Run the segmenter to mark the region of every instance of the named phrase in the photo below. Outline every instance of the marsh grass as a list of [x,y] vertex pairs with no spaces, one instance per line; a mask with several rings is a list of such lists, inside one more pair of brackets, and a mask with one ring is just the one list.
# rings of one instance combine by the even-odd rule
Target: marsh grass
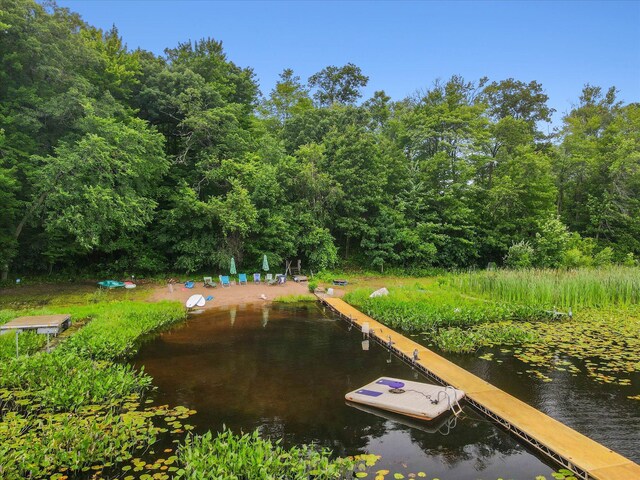
[[348,293],[344,298],[347,302],[359,308],[365,313],[392,327],[414,332],[417,331],[434,330],[444,327],[468,327],[482,323],[511,320],[522,320],[541,319],[549,317],[550,313],[542,309],[531,306],[492,301],[463,294],[443,285],[428,285],[418,282],[411,286],[392,288],[386,297],[369,298],[372,288],[361,288]]
[[609,268],[565,270],[542,270],[538,269],[516,270],[480,271],[446,277],[446,283],[461,292],[507,302],[541,306],[548,308],[558,307],[566,309],[571,308],[623,306],[636,305],[640,303],[640,268],[636,267],[613,266]]

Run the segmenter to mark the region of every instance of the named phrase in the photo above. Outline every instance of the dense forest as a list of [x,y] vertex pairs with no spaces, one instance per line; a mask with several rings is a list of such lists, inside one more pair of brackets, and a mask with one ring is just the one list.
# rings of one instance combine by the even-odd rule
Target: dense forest
[[640,104],[619,102],[615,87],[586,85],[556,131],[549,134],[552,111],[542,85],[532,79],[424,79],[430,87],[398,101],[379,91],[367,100],[361,94],[369,79],[356,65],[328,66],[304,81],[287,67],[271,92],[261,92],[253,69],[236,65],[225,55],[221,41],[210,39],[183,42],[159,56],[143,50],[129,50],[115,28],[105,32],[90,26],[69,10],[28,0],[0,0],[0,264],[4,278],[9,272],[110,272],[214,271],[227,267],[231,254],[242,269],[258,268],[265,253],[273,265],[287,258],[302,258],[305,266],[316,269],[348,264],[371,269],[486,266],[490,262],[512,266],[576,266],[614,262],[633,263],[640,253]]

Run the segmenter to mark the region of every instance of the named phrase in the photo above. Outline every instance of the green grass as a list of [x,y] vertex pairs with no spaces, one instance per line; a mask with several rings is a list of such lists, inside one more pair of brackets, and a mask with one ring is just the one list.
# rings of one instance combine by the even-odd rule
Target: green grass
[[448,276],[446,280],[451,286],[461,292],[507,302],[541,306],[549,309],[554,307],[566,309],[571,308],[622,306],[636,305],[640,303],[640,268],[634,267],[613,266],[599,269],[553,270],[512,270],[482,271]]
[[375,298],[368,298],[373,288],[360,288],[346,294],[344,299],[368,315],[392,327],[412,332],[438,329],[444,327],[468,327],[482,323],[511,320],[526,320],[547,318],[550,314],[545,310],[531,306],[492,301],[469,296],[442,285],[425,285],[421,283],[416,283],[412,286],[389,288],[389,295]]
[[312,302],[316,302],[316,297],[312,295],[308,294],[293,294],[281,296],[274,298],[273,303],[293,303]]

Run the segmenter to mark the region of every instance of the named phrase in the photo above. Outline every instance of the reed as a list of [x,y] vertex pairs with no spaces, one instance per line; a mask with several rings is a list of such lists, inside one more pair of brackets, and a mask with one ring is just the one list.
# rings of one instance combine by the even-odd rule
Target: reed
[[546,308],[564,308],[593,307],[600,308],[614,306],[627,306],[640,304],[640,268],[635,267],[613,266],[609,268],[565,270],[543,270],[539,269],[519,270],[481,271],[446,277],[447,284],[466,294],[482,295],[483,297],[506,302],[540,306]]

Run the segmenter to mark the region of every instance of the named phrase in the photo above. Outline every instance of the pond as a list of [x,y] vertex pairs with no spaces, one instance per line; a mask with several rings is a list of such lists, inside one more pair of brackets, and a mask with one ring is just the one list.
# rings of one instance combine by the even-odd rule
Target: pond
[[345,405],[344,394],[383,375],[421,381],[429,381],[371,341],[368,351],[363,350],[361,333],[323,311],[315,303],[301,306],[277,305],[263,308],[259,306],[209,311],[191,318],[184,324],[160,335],[142,348],[135,362],[151,375],[158,389],[156,402],[183,406],[199,411],[190,420],[198,433],[220,430],[225,425],[235,432],[248,432],[258,428],[263,435],[282,440],[287,445],[313,442],[328,447],[338,456],[372,453],[382,457],[372,470],[385,469],[403,474],[425,472],[430,478],[459,479],[533,478],[537,475],[549,475],[553,467],[509,435],[466,406],[464,416],[455,423],[452,416],[434,425],[419,424],[408,427],[402,418],[388,419]]

